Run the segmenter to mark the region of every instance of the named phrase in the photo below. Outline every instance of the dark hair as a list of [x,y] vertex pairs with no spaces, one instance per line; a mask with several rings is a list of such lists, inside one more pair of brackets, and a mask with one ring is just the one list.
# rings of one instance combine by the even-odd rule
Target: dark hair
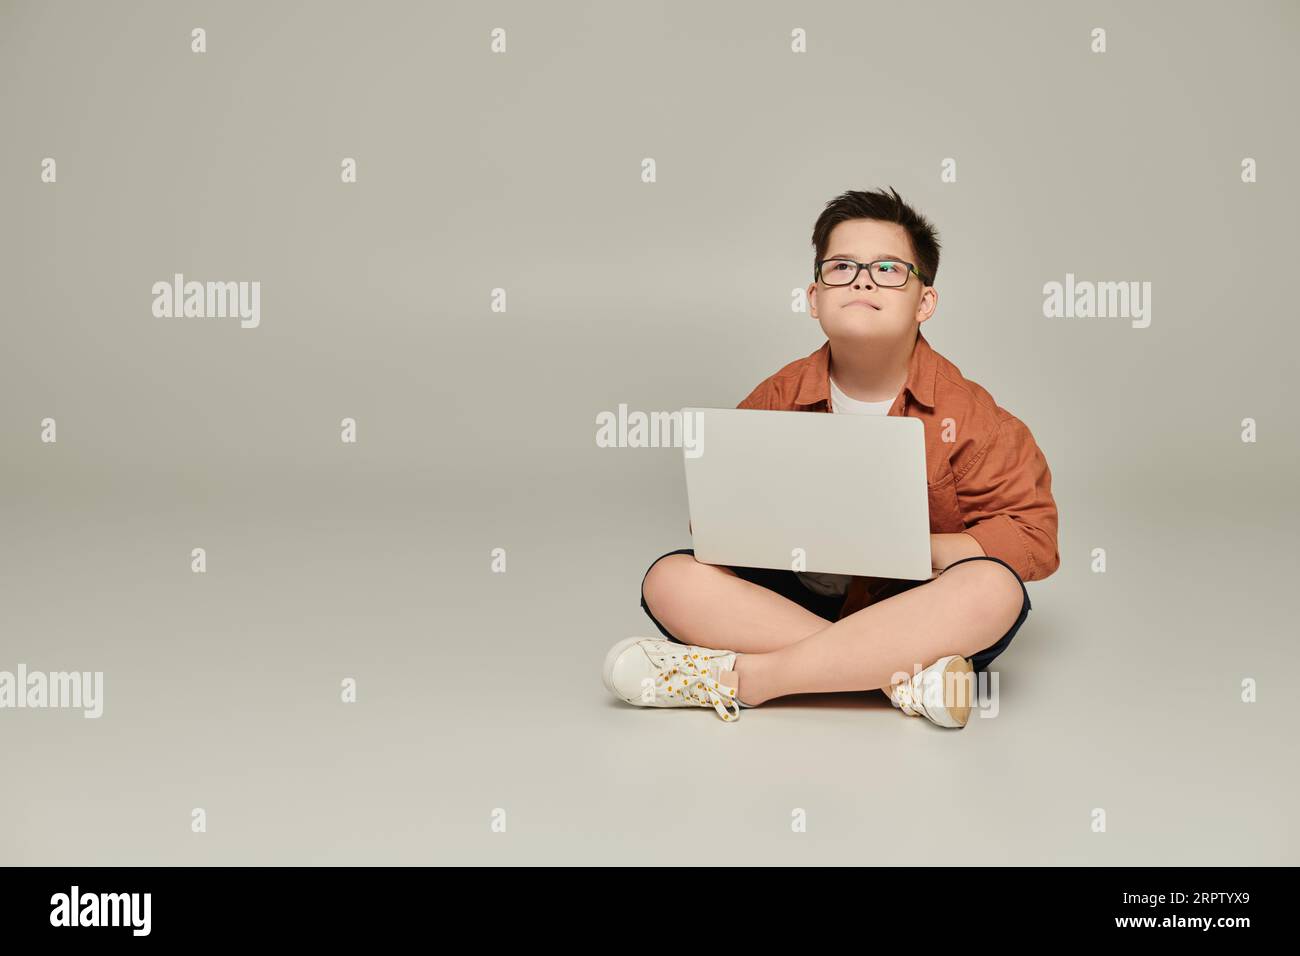
[[888,192],[882,189],[871,191],[847,191],[829,202],[817,220],[813,231],[812,242],[815,248],[815,263],[825,257],[829,238],[834,227],[844,221],[855,219],[869,219],[899,224],[907,230],[918,260],[916,264],[927,285],[934,285],[939,262],[940,248],[937,232],[931,223],[911,207],[890,187]]

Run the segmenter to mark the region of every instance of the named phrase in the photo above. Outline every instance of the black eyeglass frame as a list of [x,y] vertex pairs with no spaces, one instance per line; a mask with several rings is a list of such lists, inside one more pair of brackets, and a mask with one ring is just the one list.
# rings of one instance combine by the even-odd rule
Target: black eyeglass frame
[[[850,285],[854,282],[864,268],[869,270],[874,265],[885,262],[904,265],[908,268],[908,277],[914,273],[925,286],[931,286],[929,279],[919,271],[915,264],[895,259],[887,259],[875,260],[869,263],[861,263],[845,257],[832,257],[815,262],[815,279],[830,287],[838,287]],[[852,262],[856,267],[855,273],[847,282],[833,284],[826,282],[822,277],[822,267],[827,262]],[[875,283],[883,288],[902,288],[906,286],[908,278],[902,283],[896,286],[891,286]]]

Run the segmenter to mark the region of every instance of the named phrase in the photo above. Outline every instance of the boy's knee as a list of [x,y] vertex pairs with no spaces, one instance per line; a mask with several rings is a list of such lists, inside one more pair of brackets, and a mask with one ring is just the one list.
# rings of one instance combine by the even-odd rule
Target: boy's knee
[[689,565],[699,564],[693,555],[684,553],[671,553],[657,558],[652,564],[644,577],[642,587],[642,600],[647,605],[651,605],[679,584],[684,574],[690,571]]
[[951,575],[962,581],[966,589],[967,598],[976,614],[998,620],[1006,619],[1008,628],[1019,617],[1024,605],[1024,592],[1018,576],[1012,570],[996,561],[989,560],[965,561],[945,571],[941,578]]

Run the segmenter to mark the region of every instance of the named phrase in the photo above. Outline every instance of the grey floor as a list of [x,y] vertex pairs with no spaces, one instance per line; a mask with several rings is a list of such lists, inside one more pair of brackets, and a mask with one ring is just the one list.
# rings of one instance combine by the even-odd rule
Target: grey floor
[[[726,725],[706,709],[643,711],[608,698],[598,676],[605,648],[619,637],[652,631],[637,604],[637,583],[651,557],[689,541],[653,512],[679,514],[672,490],[628,525],[625,501],[553,474],[545,496],[550,506],[515,543],[504,531],[532,506],[498,487],[440,489],[481,504],[454,515],[422,510],[404,491],[359,497],[343,484],[310,499],[264,488],[259,512],[228,506],[254,498],[251,488],[190,486],[186,500],[108,480],[97,490],[52,486],[22,502],[2,556],[7,659],[46,669],[104,670],[105,715],[94,721],[68,711],[9,711],[3,717],[6,786],[0,789],[0,857],[5,863],[78,864],[697,862],[731,849],[737,862],[889,863],[1296,864],[1294,698],[1286,676],[1297,663],[1285,540],[1264,521],[1205,522],[1158,534],[1108,507],[1109,572],[1090,573],[1083,542],[1063,533],[1064,566],[1052,579],[1030,585],[1035,610],[999,661],[999,713],[952,732],[901,715],[876,694],[816,695],[774,702]],[[1209,539],[1221,553],[1254,554],[1253,568],[1186,559]],[[187,548],[201,538],[210,554],[207,574],[190,573]],[[507,546],[507,573],[489,572],[492,541]],[[1241,678],[1258,680],[1259,702],[1240,703]],[[358,702],[339,701],[340,679],[358,680]],[[191,833],[191,808],[205,808],[208,832]],[[1093,809],[1106,810],[1106,833],[1091,831]],[[794,810],[806,812],[807,832],[791,832]],[[659,457],[649,467],[672,474],[678,462]],[[1135,510],[1154,507],[1159,497],[1133,496]],[[490,823],[504,809],[505,833]]]

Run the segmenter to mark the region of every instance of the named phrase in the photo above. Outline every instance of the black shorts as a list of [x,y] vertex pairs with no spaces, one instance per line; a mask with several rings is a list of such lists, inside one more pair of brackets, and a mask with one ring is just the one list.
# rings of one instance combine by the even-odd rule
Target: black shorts
[[[835,622],[845,599],[844,595],[821,596],[807,588],[793,570],[739,567],[731,567],[738,576],[780,594],[830,622]],[[996,643],[970,657],[974,672],[981,672],[1006,649],[1026,618],[1031,607],[1027,589],[1016,571],[1004,561],[995,557],[982,555],[961,559],[947,566],[952,567],[965,561],[984,560],[994,561],[1004,566],[1015,575],[1024,596],[1020,614],[1012,626]],[[896,578],[896,582],[876,597],[878,601],[926,583],[929,579],[914,581]],[[650,611],[644,597],[644,582],[649,573],[648,567],[642,581],[641,607],[664,636],[678,643],[682,643],[665,629]],[[658,560],[673,554],[694,554],[694,548],[684,548],[662,555],[650,564],[651,569]]]

